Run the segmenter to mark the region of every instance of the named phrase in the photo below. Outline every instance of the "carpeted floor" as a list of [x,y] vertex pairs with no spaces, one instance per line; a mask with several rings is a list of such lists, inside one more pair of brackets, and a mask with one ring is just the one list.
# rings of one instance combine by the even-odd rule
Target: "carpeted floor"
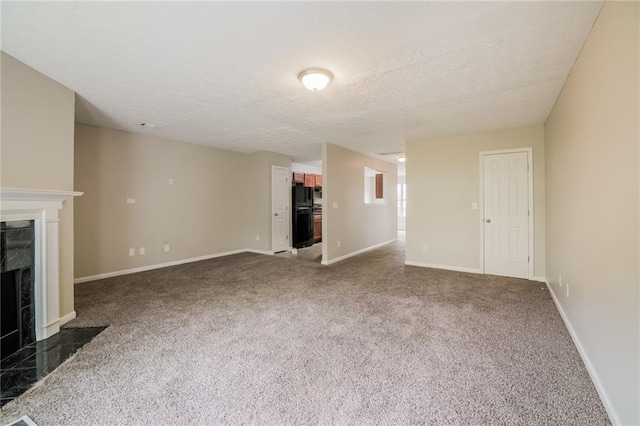
[[27,414],[40,425],[126,425],[293,424],[543,424],[566,425],[608,424],[605,411],[547,290],[541,283],[404,266],[402,246],[392,245],[328,267],[275,256],[244,254],[78,285],[76,289],[77,326],[112,325],[29,392],[3,407],[3,422]]

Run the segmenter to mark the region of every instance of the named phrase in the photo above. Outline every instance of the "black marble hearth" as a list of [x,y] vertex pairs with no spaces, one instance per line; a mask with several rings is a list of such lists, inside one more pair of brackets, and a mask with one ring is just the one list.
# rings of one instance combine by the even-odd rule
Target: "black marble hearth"
[[0,361],[0,407],[19,396],[73,355],[73,354],[107,327],[89,327],[87,328],[72,328],[62,329],[56,334],[45,340],[32,343],[10,356]]
[[35,257],[34,248],[35,244],[34,221],[0,222],[0,315],[0,359],[4,359],[22,348],[35,342]]

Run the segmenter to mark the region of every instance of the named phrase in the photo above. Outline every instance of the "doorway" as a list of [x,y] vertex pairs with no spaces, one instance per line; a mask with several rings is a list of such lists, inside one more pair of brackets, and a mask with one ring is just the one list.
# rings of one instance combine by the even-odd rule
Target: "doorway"
[[529,279],[533,279],[533,185],[532,148],[510,150],[480,152],[480,199],[482,203],[481,213],[481,261],[483,272],[487,274]]
[[322,211],[323,203],[323,176],[322,161],[310,161],[303,163],[292,162],[288,197],[290,202],[290,226],[289,251],[278,253],[278,256],[293,259],[320,264],[322,257],[323,237],[322,239],[323,221]]

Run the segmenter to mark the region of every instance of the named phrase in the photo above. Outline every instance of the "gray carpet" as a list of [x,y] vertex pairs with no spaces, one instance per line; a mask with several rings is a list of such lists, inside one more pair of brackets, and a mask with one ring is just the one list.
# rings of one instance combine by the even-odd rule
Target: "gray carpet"
[[392,245],[329,267],[273,256],[244,254],[99,281],[76,286],[77,326],[112,325],[34,388],[2,409],[4,423],[26,413],[40,425],[173,424],[188,425],[223,424],[550,424],[573,425],[608,424],[605,411],[547,290],[541,283],[404,266],[402,246]]
[[293,254],[293,253],[289,251],[285,251],[277,253],[276,256],[284,258],[316,263],[320,264],[322,260],[322,243],[316,243],[310,247],[301,248],[297,250],[297,254]]

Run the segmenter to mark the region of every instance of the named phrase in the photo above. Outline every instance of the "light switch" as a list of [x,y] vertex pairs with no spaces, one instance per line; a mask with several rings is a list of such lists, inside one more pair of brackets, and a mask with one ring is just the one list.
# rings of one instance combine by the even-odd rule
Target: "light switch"
[[136,200],[133,198],[128,198],[126,201],[127,204],[135,204]]
[[332,206],[334,209],[338,208],[338,202],[334,202],[333,201]]
[[477,210],[478,208],[478,203],[476,202],[472,202],[472,207],[470,207],[474,210]]
[[174,184],[174,180],[173,178],[169,178],[169,185],[173,185]]
[[129,251],[129,256],[135,256],[135,248],[130,248]]
[[139,255],[145,255],[145,247],[140,247],[139,250]]

